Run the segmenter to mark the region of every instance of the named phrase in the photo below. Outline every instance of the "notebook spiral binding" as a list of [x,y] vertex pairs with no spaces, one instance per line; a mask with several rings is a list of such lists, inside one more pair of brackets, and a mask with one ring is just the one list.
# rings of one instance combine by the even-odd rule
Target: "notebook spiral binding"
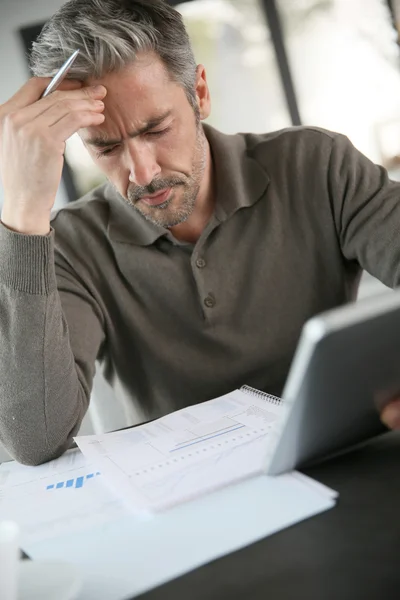
[[272,404],[279,405],[284,401],[280,398],[257,389],[247,385],[242,385],[240,390],[247,394],[254,396],[267,401]]

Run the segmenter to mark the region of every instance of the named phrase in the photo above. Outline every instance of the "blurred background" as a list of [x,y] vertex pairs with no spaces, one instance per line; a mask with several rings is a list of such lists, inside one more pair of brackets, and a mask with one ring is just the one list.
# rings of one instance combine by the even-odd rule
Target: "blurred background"
[[[241,131],[265,132],[293,125],[314,125],[343,133],[349,137],[356,147],[374,161],[386,167],[392,178],[400,180],[400,0],[192,0],[181,3],[170,0],[182,14],[191,38],[197,62],[206,65],[213,106],[208,122],[226,133]],[[13,95],[29,76],[27,56],[30,47],[44,23],[65,1],[58,0],[0,0],[0,105]],[[63,179],[56,200],[56,209],[73,201],[101,182],[103,177],[93,164],[76,134],[68,141]],[[135,420],[122,401],[118,402],[100,376],[96,377],[91,407],[83,426],[83,432],[110,430],[130,424]],[[388,289],[365,273],[361,283],[359,298]],[[0,180],[0,208],[2,203],[3,193]]]

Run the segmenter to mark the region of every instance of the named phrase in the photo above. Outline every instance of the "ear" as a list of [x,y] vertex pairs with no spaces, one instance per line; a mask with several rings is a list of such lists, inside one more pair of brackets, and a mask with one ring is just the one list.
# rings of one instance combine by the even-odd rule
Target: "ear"
[[210,94],[207,82],[205,69],[203,65],[198,65],[196,69],[196,81],[195,88],[197,101],[201,120],[206,119],[209,115],[211,111],[211,103]]

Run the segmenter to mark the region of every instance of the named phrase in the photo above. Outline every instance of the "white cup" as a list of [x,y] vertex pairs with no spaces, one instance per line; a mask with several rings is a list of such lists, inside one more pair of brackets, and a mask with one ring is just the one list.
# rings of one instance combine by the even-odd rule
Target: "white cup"
[[17,600],[18,586],[18,576],[20,553],[19,544],[20,534],[18,525],[12,521],[2,521],[0,524],[0,596],[1,600]]

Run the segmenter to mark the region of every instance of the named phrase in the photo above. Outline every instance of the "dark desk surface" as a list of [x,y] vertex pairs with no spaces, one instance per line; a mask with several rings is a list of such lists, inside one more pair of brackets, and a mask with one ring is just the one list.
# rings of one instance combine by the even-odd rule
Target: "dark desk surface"
[[216,599],[271,600],[400,600],[400,433],[389,433],[373,440],[363,447],[305,472],[338,491],[340,495],[336,507],[328,511],[209,564],[141,596],[141,600],[212,600]]

